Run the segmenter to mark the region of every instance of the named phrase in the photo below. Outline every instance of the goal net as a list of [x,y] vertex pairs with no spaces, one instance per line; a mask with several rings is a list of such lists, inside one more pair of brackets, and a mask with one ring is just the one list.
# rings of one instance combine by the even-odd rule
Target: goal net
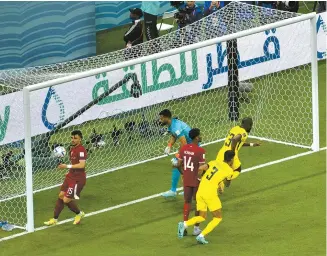
[[[70,133],[74,130],[81,130],[84,136],[83,143],[88,151],[87,170],[88,178],[162,157],[169,136],[167,129],[158,123],[158,113],[165,108],[171,109],[174,117],[202,130],[204,145],[224,140],[228,130],[244,117],[250,116],[255,121],[251,136],[264,140],[311,149],[314,142],[313,129],[314,114],[313,110],[311,38],[315,35],[311,31],[309,16],[274,10],[236,2],[232,2],[221,10],[190,25],[140,45],[96,57],[52,65],[0,72],[0,218],[25,229],[28,217],[26,206],[26,161],[24,153],[24,109],[28,108],[30,118],[26,124],[30,126],[31,146],[33,178],[33,193],[56,187],[62,182],[65,172],[57,170],[58,158],[52,153],[55,146],[62,145],[69,153],[70,143]],[[43,86],[29,87],[28,94],[30,105],[24,105],[22,88],[43,82]],[[62,161],[69,163],[68,153]]]

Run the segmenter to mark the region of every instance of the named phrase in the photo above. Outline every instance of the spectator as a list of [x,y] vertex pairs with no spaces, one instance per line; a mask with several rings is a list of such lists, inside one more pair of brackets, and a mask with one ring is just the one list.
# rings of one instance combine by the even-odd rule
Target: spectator
[[147,41],[151,40],[158,37],[159,36],[157,28],[157,15],[159,14],[160,8],[160,1],[142,1],[142,5],[141,8],[144,14],[145,29],[145,33]]
[[218,1],[205,1],[204,6],[204,16],[207,16],[215,12],[220,9],[220,2]]
[[140,19],[143,15],[142,10],[138,8],[132,8],[134,9],[130,9],[130,18],[132,19],[132,23],[128,30],[124,35],[124,40],[126,44],[126,48],[129,48],[133,46],[138,44],[143,43],[143,31],[142,24],[140,20]]
[[175,18],[179,28],[182,28],[195,22],[201,19],[203,16],[201,8],[197,5],[196,6],[195,1],[187,1],[186,4],[178,5],[175,7],[178,8],[178,12],[175,14],[174,18]]

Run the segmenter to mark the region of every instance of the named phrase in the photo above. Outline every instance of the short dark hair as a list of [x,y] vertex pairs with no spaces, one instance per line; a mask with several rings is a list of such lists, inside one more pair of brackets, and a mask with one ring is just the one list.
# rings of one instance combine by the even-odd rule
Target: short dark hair
[[198,136],[200,135],[200,129],[196,128],[194,128],[190,130],[189,133],[189,137],[193,140]]
[[229,162],[234,158],[235,154],[235,152],[231,150],[227,150],[224,154],[224,160],[225,162]]
[[78,135],[82,140],[83,137],[82,132],[79,130],[75,130],[71,132],[72,137],[73,136]]
[[165,117],[171,118],[172,116],[172,114],[170,110],[169,109],[165,109],[163,110],[158,114],[161,115]]
[[246,117],[242,119],[241,123],[242,125],[247,124],[253,123],[253,121],[251,117]]

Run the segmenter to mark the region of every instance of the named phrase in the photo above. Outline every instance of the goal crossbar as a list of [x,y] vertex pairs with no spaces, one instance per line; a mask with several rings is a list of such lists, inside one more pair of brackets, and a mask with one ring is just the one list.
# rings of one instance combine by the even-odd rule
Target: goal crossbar
[[295,17],[283,20],[257,27],[235,33],[212,39],[205,41],[192,44],[173,49],[134,59],[115,64],[109,66],[91,70],[68,76],[60,78],[58,78],[48,81],[25,87],[23,90],[30,92],[46,88],[59,84],[76,80],[106,72],[114,71],[122,68],[143,63],[154,60],[197,49],[234,39],[240,38],[248,36],[252,34],[259,33],[264,31],[289,25],[295,23],[316,18],[316,13],[310,13],[308,14],[304,14],[300,16]]

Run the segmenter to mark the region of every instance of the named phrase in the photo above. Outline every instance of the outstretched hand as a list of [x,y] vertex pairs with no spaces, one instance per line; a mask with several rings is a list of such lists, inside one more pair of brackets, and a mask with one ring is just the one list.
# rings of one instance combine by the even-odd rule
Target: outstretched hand
[[59,164],[58,167],[60,169],[67,169],[67,165],[65,164]]

